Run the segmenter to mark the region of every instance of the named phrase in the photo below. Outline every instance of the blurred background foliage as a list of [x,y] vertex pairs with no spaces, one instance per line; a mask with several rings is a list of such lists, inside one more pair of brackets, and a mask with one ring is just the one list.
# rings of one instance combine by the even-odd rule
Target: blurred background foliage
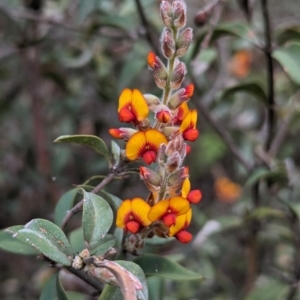
[[[187,0],[189,26],[194,27],[195,40],[184,58],[189,70],[185,83],[193,82],[196,86],[196,92],[190,104],[199,110],[200,137],[192,146],[192,152],[187,158],[193,189],[200,188],[204,198],[194,211],[191,229],[195,237],[192,243],[184,246],[175,241],[161,246],[149,245],[143,250],[168,255],[187,267],[203,275],[207,279],[200,283],[196,281],[165,282],[157,278],[149,278],[151,299],[214,299],[245,299],[249,300],[300,299],[297,292],[300,276],[299,178],[300,146],[299,134],[300,124],[300,2],[269,0],[272,41],[272,54],[274,59],[275,123],[271,146],[266,150],[264,146],[268,137],[266,130],[266,112],[268,108],[268,77],[263,48],[265,43],[264,26],[260,1],[234,0],[222,1],[219,11],[220,16],[202,19],[201,11],[213,1],[205,0]],[[0,0],[0,7],[0,191],[0,228],[26,223],[33,218],[40,217],[52,220],[54,207],[62,194],[92,176],[107,174],[107,164],[92,151],[84,147],[52,144],[55,137],[66,134],[94,134],[110,143],[109,128],[121,126],[117,116],[117,103],[120,92],[124,87],[138,88],[144,93],[160,94],[147,67],[146,56],[151,49],[160,55],[159,39],[162,28],[158,0],[22,0]],[[0,252],[0,299],[37,299],[42,287],[52,271],[34,259]],[[105,189],[121,198],[144,197],[148,193],[136,174],[127,179],[114,181]],[[87,287],[66,273],[62,279],[66,289],[85,292]],[[89,297],[74,295],[74,299],[93,299]],[[75,228],[79,225],[76,220],[70,223]],[[233,150],[242,155],[243,163]]]

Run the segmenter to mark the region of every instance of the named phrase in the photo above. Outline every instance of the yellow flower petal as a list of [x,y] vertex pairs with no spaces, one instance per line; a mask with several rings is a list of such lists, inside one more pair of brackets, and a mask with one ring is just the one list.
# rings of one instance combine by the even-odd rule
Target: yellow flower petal
[[130,160],[135,160],[143,155],[147,150],[151,150],[157,152],[158,149],[161,144],[167,144],[167,140],[165,136],[160,132],[154,129],[150,129],[146,131],[141,131],[134,134],[129,140],[126,146],[126,151],[125,149],[126,157]]
[[182,124],[180,126],[180,132],[183,132],[189,128],[196,128],[197,118],[197,111],[195,108],[194,110],[190,110],[186,116],[183,120]]
[[175,211],[178,216],[186,213],[190,208],[190,204],[188,200],[182,197],[178,196],[176,197],[170,198],[170,207],[174,213]]
[[186,178],[183,183],[181,192],[181,196],[184,198],[186,198],[191,188],[190,180],[187,178]]
[[137,89],[134,89],[132,93],[132,106],[136,114],[136,117],[138,121],[142,121],[143,120],[148,116],[149,110],[147,103],[144,97],[141,92]]
[[137,221],[144,226],[148,226],[152,223],[151,222],[148,218],[148,214],[151,208],[148,203],[141,198],[134,198],[133,200],[132,198],[131,210],[135,217],[136,221]]
[[119,99],[118,112],[128,104],[130,104],[132,101],[132,90],[127,88],[125,88],[121,93]]
[[125,149],[126,156],[128,159],[132,161],[138,159],[141,151],[145,146],[146,144],[146,140],[145,133],[141,131],[135,133],[129,140],[126,145],[126,151]]
[[169,207],[169,199],[165,200],[162,200],[155,204],[151,209],[148,214],[148,218],[152,221],[156,221],[160,219],[167,211]]
[[190,224],[192,216],[192,209],[189,209],[186,214],[181,215],[176,218],[176,222],[175,225],[171,226],[169,230],[169,236],[173,236],[177,234],[180,231],[185,228]]
[[126,217],[131,211],[131,200],[127,199],[128,200],[124,200],[120,206],[117,213],[116,226],[121,228],[125,228],[126,222]]
[[191,111],[191,119],[193,126],[193,128],[196,128],[197,120],[197,111],[198,110],[194,109],[192,110]]
[[162,133],[155,129],[150,129],[144,132],[145,134],[146,141],[149,145],[154,146],[158,151],[159,146],[162,144],[167,144],[167,138]]

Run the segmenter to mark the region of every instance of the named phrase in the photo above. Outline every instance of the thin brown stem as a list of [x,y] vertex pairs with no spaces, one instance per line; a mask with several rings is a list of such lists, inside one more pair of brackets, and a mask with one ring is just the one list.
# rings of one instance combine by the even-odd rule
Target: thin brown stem
[[145,30],[147,40],[149,44],[157,54],[159,53],[159,49],[155,38],[154,40],[153,33],[153,27],[152,29],[148,21],[145,13],[141,4],[140,0],[135,0],[135,3],[142,23]]
[[[68,211],[64,219],[63,220],[61,227],[62,228],[64,229],[69,221],[72,217],[73,216],[82,210],[84,199],[83,199],[75,205],[72,209]],[[113,180],[116,175],[115,173],[110,173],[90,192],[93,193],[97,193],[105,186]]]
[[103,285],[100,281],[93,277],[88,275],[84,271],[78,270],[72,267],[66,267],[67,270],[81,279],[91,286],[95,288],[99,293],[103,290]]
[[274,77],[274,66],[272,56],[272,47],[271,30],[269,14],[268,7],[268,0],[261,0],[262,12],[263,16],[264,28],[265,40],[265,44],[264,51],[266,60],[267,78],[268,93],[267,96],[268,100],[267,123],[267,133],[268,131],[266,143],[265,147],[267,151],[270,149],[273,138],[274,138],[275,132],[276,119],[275,112]]

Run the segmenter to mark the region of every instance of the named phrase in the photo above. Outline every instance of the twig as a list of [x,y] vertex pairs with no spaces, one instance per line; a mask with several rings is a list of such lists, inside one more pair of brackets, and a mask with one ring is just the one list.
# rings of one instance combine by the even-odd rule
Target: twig
[[[61,228],[64,229],[69,221],[73,215],[77,214],[78,212],[82,210],[84,199],[83,199],[75,205],[72,209],[68,211],[62,223]],[[110,173],[90,192],[95,194],[98,192],[105,186],[110,182],[111,182],[116,175],[115,173]]]
[[[223,126],[215,120],[206,107],[200,100],[195,102],[195,104],[206,119],[210,123],[226,144],[238,161],[249,171],[252,169],[252,164],[247,161],[243,156],[237,147],[234,141]],[[210,24],[209,30],[205,38],[204,38],[200,47],[200,51],[204,50],[209,44],[212,34],[214,28],[217,24],[221,14],[224,2],[224,0],[221,0],[215,8],[215,11],[217,11],[216,15],[212,16],[212,20],[213,20]],[[215,95],[217,91],[218,86],[214,85],[212,89],[204,96],[206,104],[207,103],[211,102]],[[198,85],[195,77],[191,69],[190,74],[191,78],[195,85],[196,90],[201,94],[201,90]]]
[[72,267],[66,267],[67,270],[81,279],[91,286],[95,288],[99,293],[103,290],[103,285],[100,281],[95,278],[92,277],[85,273],[84,271],[78,270]]
[[262,11],[264,24],[265,44],[264,50],[266,61],[267,76],[268,96],[267,94],[268,102],[267,125],[267,132],[268,130],[266,144],[265,146],[267,151],[270,149],[273,138],[275,134],[275,130],[276,120],[275,115],[274,84],[274,68],[272,56],[272,48],[271,31],[269,14],[268,9],[268,0],[261,0]]
[[253,167],[252,163],[251,163],[245,159],[232,138],[222,124],[218,123],[213,117],[210,113],[208,109],[199,101],[198,100],[195,104],[206,119],[212,126],[224,141],[235,157],[248,171],[251,171]]
[[135,2],[140,18],[146,33],[146,37],[148,42],[153,49],[157,54],[160,52],[158,47],[153,36],[153,30],[150,25],[147,19],[142,6],[140,0],[135,0]]
[[272,142],[269,151],[269,155],[274,157],[277,153],[285,138],[288,131],[291,120],[291,118],[286,119],[288,120],[284,120],[282,124],[280,129],[279,129]]

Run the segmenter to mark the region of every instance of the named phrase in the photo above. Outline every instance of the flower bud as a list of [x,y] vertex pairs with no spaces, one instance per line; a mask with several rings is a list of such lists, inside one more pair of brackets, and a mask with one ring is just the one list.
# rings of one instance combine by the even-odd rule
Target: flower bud
[[165,57],[167,58],[171,58],[175,52],[175,43],[172,35],[172,31],[168,28],[164,28],[166,29],[163,31],[161,40],[162,46],[162,51]]
[[185,54],[192,41],[193,37],[193,32],[192,28],[187,28],[181,32],[177,40],[176,41],[176,49],[177,47],[176,55],[177,57],[182,56]]
[[187,173],[186,172],[186,167],[181,167],[171,174],[168,180],[168,186],[172,189],[176,191],[178,191],[178,189],[180,189],[185,179],[188,178],[189,174]]
[[171,116],[169,111],[167,110],[162,110],[156,113],[156,118],[162,123],[167,123],[171,120]]
[[156,56],[154,52],[150,51],[148,55],[147,60],[149,66],[153,71],[154,81],[155,79],[156,84],[159,88],[163,89],[165,88],[168,76],[168,73],[164,65],[160,59]]
[[168,138],[169,138],[173,135],[178,132],[178,127],[171,126],[167,126],[162,129],[162,133]]
[[171,96],[169,101],[168,104],[169,108],[171,109],[175,109],[179,107],[184,101],[188,101],[192,96],[194,91],[194,85],[192,84],[190,84],[184,88],[179,89],[178,91]]
[[156,107],[156,106],[160,104],[160,101],[158,97],[154,95],[150,94],[145,94],[143,95],[150,109],[152,109]]
[[155,117],[162,123],[168,123],[171,119],[171,113],[169,109],[166,105],[160,105],[156,107],[155,113]]
[[179,89],[184,78],[186,73],[186,67],[184,63],[182,62],[178,62],[173,71],[171,75],[170,81],[170,85],[172,89]]
[[175,152],[170,156],[168,158],[166,164],[167,169],[169,173],[172,173],[176,171],[181,166],[183,162],[183,157],[178,153],[180,152]]
[[184,2],[185,1],[179,0],[175,1],[174,0],[172,4],[174,25],[177,28],[181,28],[185,26],[186,22],[186,6]]
[[167,145],[165,152],[167,156],[171,156],[174,152],[178,152],[184,155],[186,147],[184,141],[182,137],[183,136],[179,134],[172,138]]
[[155,172],[145,167],[141,166],[140,169],[140,177],[144,182],[148,189],[153,193],[160,191],[161,177]]
[[161,17],[163,22],[166,27],[171,28],[173,25],[173,13],[171,5],[168,1],[162,1],[160,7],[160,11]]
[[115,138],[125,140],[123,141],[128,141],[133,134],[137,132],[138,131],[130,128],[111,128],[110,130],[109,128],[109,133]]

